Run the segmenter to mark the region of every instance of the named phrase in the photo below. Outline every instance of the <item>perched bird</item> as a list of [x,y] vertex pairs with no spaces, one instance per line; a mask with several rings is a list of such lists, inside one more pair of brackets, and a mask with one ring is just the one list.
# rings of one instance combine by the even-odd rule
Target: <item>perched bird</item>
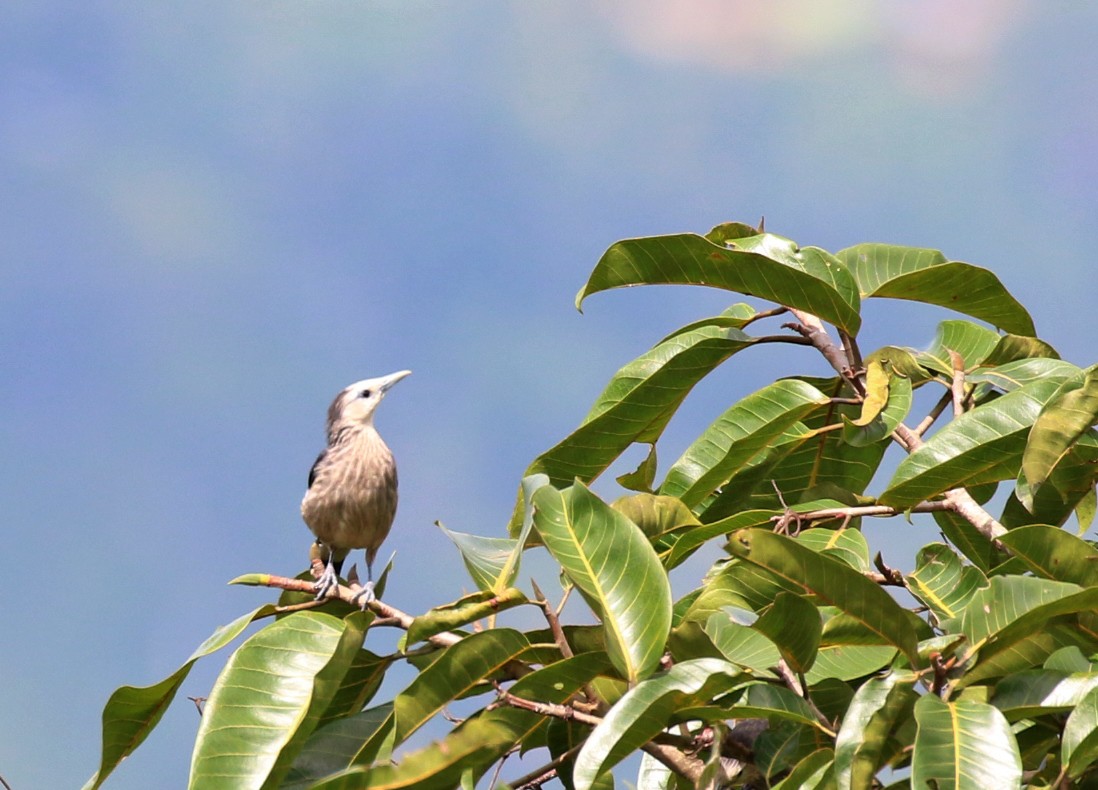
[[361,595],[363,606],[373,598],[372,564],[392,525],[397,507],[397,473],[394,457],[374,427],[375,411],[389,389],[412,372],[406,370],[352,384],[338,394],[329,408],[327,423],[327,448],[320,453],[309,474],[307,491],[301,505],[302,518],[316,536],[315,550],[327,566],[316,584],[318,598],[325,598],[338,583],[338,576],[345,558],[352,549],[366,549],[367,582]]

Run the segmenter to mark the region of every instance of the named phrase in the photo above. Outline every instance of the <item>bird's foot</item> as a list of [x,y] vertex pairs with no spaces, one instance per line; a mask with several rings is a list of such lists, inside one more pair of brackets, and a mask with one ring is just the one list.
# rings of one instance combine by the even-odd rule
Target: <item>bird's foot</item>
[[326,598],[335,591],[339,583],[339,578],[332,563],[330,561],[325,567],[324,571],[314,584],[314,588],[317,593],[316,600],[322,600]]
[[368,608],[368,604],[376,599],[374,591],[374,582],[370,579],[352,599],[353,604],[359,607],[364,611]]

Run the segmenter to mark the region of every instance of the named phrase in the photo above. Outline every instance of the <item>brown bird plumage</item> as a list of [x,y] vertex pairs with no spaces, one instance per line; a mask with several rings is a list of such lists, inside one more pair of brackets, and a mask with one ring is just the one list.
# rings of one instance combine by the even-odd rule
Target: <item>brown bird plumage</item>
[[397,506],[397,470],[392,454],[374,427],[374,412],[390,387],[408,375],[411,371],[401,371],[386,376],[356,382],[339,393],[329,408],[327,427],[328,446],[318,457],[310,472],[308,486],[301,508],[303,518],[316,537],[316,545],[327,564],[325,571],[317,583],[318,598],[325,597],[337,583],[342,564],[350,551],[359,548],[366,549],[367,583],[362,594],[364,604],[373,598],[372,564],[393,523]]

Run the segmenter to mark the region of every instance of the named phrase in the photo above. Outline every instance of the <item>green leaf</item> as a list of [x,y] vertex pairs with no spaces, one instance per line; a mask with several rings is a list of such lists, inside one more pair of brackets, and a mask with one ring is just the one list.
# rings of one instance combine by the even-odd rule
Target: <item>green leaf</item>
[[[561,442],[536,458],[527,471],[527,475],[544,472],[555,486],[567,485],[577,478],[587,483],[599,475],[634,442],[652,443],[659,437],[677,408],[696,383],[726,359],[756,341],[738,330],[704,327],[668,338],[617,372],[593,406],[582,424]],[[513,535],[521,524],[517,507],[511,528]]]
[[437,634],[457,629],[464,625],[528,602],[526,596],[517,588],[507,588],[497,595],[489,590],[484,590],[464,596],[456,601],[430,610],[426,613],[415,618],[408,629],[406,639],[408,645],[425,640]]
[[914,675],[891,672],[883,677],[871,678],[859,687],[846,711],[836,739],[835,760],[836,779],[839,790],[853,790],[872,786],[874,777],[882,767],[882,756],[885,752],[886,741],[899,722],[910,714],[917,696],[913,688],[917,679]]
[[1082,369],[1066,361],[1046,358],[1021,359],[986,369],[981,369],[966,375],[966,382],[974,384],[986,384],[997,388],[1005,392],[1011,392],[1038,381],[1052,379],[1062,382],[1083,374]]
[[95,775],[84,785],[84,790],[94,790],[100,786],[121,761],[138,747],[158,723],[188,674],[195,661],[220,649],[233,640],[253,621],[274,614],[277,609],[272,605],[266,604],[214,631],[174,673],[158,683],[145,687],[122,686],[111,695],[102,713],[103,731],[103,742],[100,766]]
[[782,655],[773,641],[755,629],[734,621],[727,610],[712,614],[705,623],[704,631],[714,645],[727,660],[750,671],[756,676],[777,677],[770,669],[777,665]]
[[1098,672],[1069,673],[1050,669],[1035,669],[1006,676],[997,685],[991,702],[1011,720],[1029,718],[1051,713],[1059,713],[1069,711],[1079,705],[1083,698],[1098,688]]
[[699,527],[700,523],[691,510],[679,498],[645,493],[640,493],[619,498],[610,505],[639,527],[661,554],[676,542],[678,538],[669,534]]
[[776,597],[773,604],[764,611],[753,625],[755,629],[766,636],[776,644],[786,661],[795,672],[806,673],[814,662],[820,642],[822,626],[819,610],[803,596],[781,591]]
[[1062,391],[1048,403],[1037,418],[1030,432],[1022,460],[1022,469],[1031,490],[1036,491],[1049,477],[1053,470],[1064,458],[1078,439],[1098,421],[1098,368],[1090,368],[1080,386]]
[[372,763],[377,752],[372,748],[365,747],[377,743],[379,735],[392,728],[392,703],[385,704],[342,718],[335,719],[319,727],[307,741],[294,763],[283,785],[283,790],[305,790],[318,780],[354,766]]
[[935,787],[939,790],[984,790],[1001,787],[1020,787],[1022,778],[1022,764],[1017,744],[1006,719],[996,708],[981,702],[963,700],[947,703],[930,693],[919,698],[914,710],[918,728],[915,740],[912,767],[912,786]]
[[576,758],[573,776],[576,790],[588,790],[598,777],[658,734],[670,724],[678,711],[707,704],[716,696],[730,689],[743,678],[738,667],[720,659],[697,659],[676,664],[671,669],[644,679],[624,694],[591,733]]
[[367,787],[371,790],[401,790],[405,788],[420,790],[450,790],[460,784],[466,771],[477,778],[501,755],[519,741],[539,717],[529,712],[512,708],[501,708],[486,712],[467,720],[442,740],[406,755],[399,765],[378,764],[368,768],[354,767],[329,777],[313,785],[311,790],[360,790]]
[[660,489],[661,494],[679,497],[689,506],[697,505],[735,472],[766,453],[774,440],[812,411],[829,403],[829,398],[814,387],[798,380],[781,380],[744,398],[725,412],[696,440],[673,465]]
[[803,698],[786,688],[764,682],[753,682],[746,687],[742,695],[726,710],[731,717],[738,719],[760,718],[785,720],[817,728],[822,727],[815,715]]
[[844,415],[843,441],[854,446],[864,446],[886,439],[906,417],[912,405],[912,383],[908,378],[892,373],[882,363],[870,360],[867,364],[867,397],[863,404],[861,413],[856,420]]
[[1031,336],[1035,334],[1033,322],[1027,311],[1007,290],[993,273],[986,269],[966,263],[949,260],[938,250],[871,243],[858,245],[841,251],[836,255],[853,273],[863,297],[888,297],[922,302],[952,309],[988,322],[1006,331]]
[[683,284],[711,286],[769,300],[785,306],[807,311],[855,336],[860,326],[860,303],[855,282],[848,271],[829,252],[813,247],[799,248],[790,240],[766,233],[717,243],[696,234],[682,234],[625,240],[612,245],[603,256],[576,298],[577,308],[590,294],[618,287],[647,284]]
[[501,577],[508,562],[513,554],[518,541],[512,538],[503,538],[485,537],[449,530],[440,522],[435,523],[458,549],[462,556],[462,560],[472,579],[481,591],[491,591]]
[[823,527],[816,527],[803,530],[796,535],[796,540],[807,547],[841,561],[858,571],[864,573],[871,570],[868,543],[860,530],[849,528],[832,529]]
[[1068,767],[1068,775],[1075,780],[1098,759],[1098,691],[1093,689],[1087,693],[1068,717],[1064,727],[1062,746],[1061,762]]
[[535,526],[544,544],[602,621],[605,630],[607,650],[615,666],[625,679],[634,681],[647,675],[656,668],[663,653],[671,623],[671,592],[667,575],[651,545],[640,528],[620,513],[601,501],[581,483],[560,492],[547,485],[534,494]]
[[776,784],[772,785],[773,790],[813,790],[819,787],[830,787],[829,782],[833,769],[834,751],[829,748],[821,748],[811,753],[798,762],[785,778]]
[[[939,430],[924,444],[901,461],[887,489],[879,498],[880,503],[901,509],[907,509],[928,498],[957,487],[1010,477],[1009,466],[1021,461],[1026,433],[1047,401],[1058,388],[1059,382],[1053,379],[1034,382],[965,413]],[[986,476],[989,468],[999,473],[992,477]]]
[[896,648],[890,646],[870,645],[823,644],[817,652],[815,663],[806,675],[807,682],[812,685],[826,679],[834,679],[849,681],[866,676],[879,670],[893,662],[897,654]]
[[471,635],[445,649],[437,659],[422,671],[394,701],[394,712],[396,727],[396,742],[402,742],[452,700],[472,690],[483,683],[488,676],[500,669],[531,645],[523,634],[512,629],[497,628]]
[[391,656],[381,657],[363,648],[359,648],[351,662],[337,692],[318,723],[317,728],[323,727],[331,720],[359,713],[376,693],[384,678],[386,671],[396,658]]
[[963,565],[959,557],[945,544],[933,543],[924,547],[918,552],[915,571],[905,577],[909,591],[930,608],[939,621],[959,617],[975,593],[989,584],[985,575],[975,566]]
[[836,607],[860,622],[884,641],[901,649],[916,667],[918,663],[916,631],[912,628],[911,616],[891,596],[872,581],[843,563],[798,544],[795,540],[760,529],[745,529],[735,533],[729,543],[729,550],[746,561],[759,566],[778,577],[798,586],[806,593],[815,594],[822,602]]
[[366,627],[373,615],[358,612],[342,620],[321,612],[297,612],[272,623],[254,634],[232,655],[217,680],[204,707],[192,757],[189,787],[205,787],[212,783],[237,783],[259,788],[278,787],[334,697],[362,643]]
[[1011,551],[1014,556],[1022,560],[1031,571],[1045,578],[1090,587],[1098,586],[1098,552],[1093,545],[1058,528],[1041,525],[1014,528],[1000,539]]
[[953,351],[961,356],[966,370],[975,368],[994,351],[1000,340],[1000,336],[988,328],[962,320],[945,320],[938,325],[936,337],[928,350],[916,353],[916,358],[921,365],[943,375],[947,380],[952,377],[953,365],[949,352]]
[[1039,358],[1060,359],[1059,354],[1053,347],[1039,338],[1009,334],[1000,337],[994,349],[981,362],[982,366],[990,367],[1002,365],[1009,362],[1033,358]]

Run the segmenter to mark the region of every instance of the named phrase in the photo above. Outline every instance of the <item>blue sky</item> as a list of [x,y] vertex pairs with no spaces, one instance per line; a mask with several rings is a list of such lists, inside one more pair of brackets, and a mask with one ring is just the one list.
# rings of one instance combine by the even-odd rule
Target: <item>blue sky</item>
[[[297,512],[309,466],[321,446],[326,404],[347,382],[408,367],[415,373],[391,392],[377,421],[401,463],[402,500],[395,530],[382,553],[398,552],[387,599],[412,613],[455,598],[470,584],[435,519],[456,530],[501,536],[525,464],[577,424],[611,373],[676,326],[716,312],[740,298],[696,288],[639,289],[596,295],[578,315],[571,301],[604,248],[622,237],[705,230],[721,221],[765,218],[768,230],[833,250],[866,240],[923,245],[993,269],[1032,312],[1041,335],[1077,364],[1095,362],[1091,312],[1098,279],[1090,246],[1098,192],[1098,94],[1094,7],[1060,2],[820,2],[813,0],[600,3],[238,2],[180,4],[14,0],[0,10],[0,340],[2,344],[3,552],[14,578],[0,609],[0,773],[16,788],[78,786],[97,766],[101,705],[119,684],[150,684],[171,673],[214,628],[271,597],[223,583],[249,570],[291,574],[304,568],[309,535]],[[668,432],[664,465],[733,400],[786,373],[826,373],[821,361],[798,348],[740,357],[699,388]],[[205,695],[221,663],[217,656],[197,666],[157,732],[115,775],[108,787],[183,786],[198,718],[184,695]],[[942,314],[893,304],[870,306],[864,344],[927,344]],[[935,531],[890,525],[900,568]]]

